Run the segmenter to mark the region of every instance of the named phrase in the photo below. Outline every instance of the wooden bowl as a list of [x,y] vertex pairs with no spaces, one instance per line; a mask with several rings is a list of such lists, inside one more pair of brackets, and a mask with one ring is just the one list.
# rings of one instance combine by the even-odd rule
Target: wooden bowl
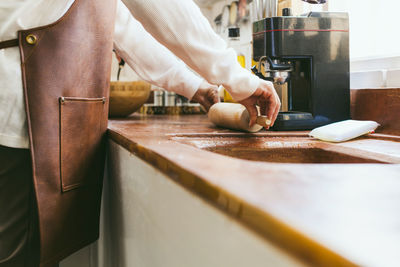
[[139,109],[147,100],[149,98],[151,85],[144,81],[125,82],[119,81],[115,81],[110,83],[110,94],[109,117],[125,117],[131,114]]

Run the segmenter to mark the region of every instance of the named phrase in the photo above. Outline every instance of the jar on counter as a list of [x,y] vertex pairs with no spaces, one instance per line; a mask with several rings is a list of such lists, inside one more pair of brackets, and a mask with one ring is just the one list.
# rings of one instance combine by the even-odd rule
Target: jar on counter
[[154,106],[164,106],[164,91],[162,90],[155,90],[154,93]]
[[164,100],[165,106],[175,106],[176,95],[177,94],[173,92],[169,92],[165,91],[164,94]]

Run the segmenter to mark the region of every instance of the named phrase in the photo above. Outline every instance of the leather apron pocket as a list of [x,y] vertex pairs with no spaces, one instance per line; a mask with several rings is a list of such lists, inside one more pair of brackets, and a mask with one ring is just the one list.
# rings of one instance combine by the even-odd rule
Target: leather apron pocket
[[102,163],[102,138],[104,134],[103,116],[106,106],[106,98],[89,98],[67,97],[59,97],[60,131],[60,171],[62,192],[66,192],[89,184],[96,183],[98,174],[93,172],[97,169],[96,166]]

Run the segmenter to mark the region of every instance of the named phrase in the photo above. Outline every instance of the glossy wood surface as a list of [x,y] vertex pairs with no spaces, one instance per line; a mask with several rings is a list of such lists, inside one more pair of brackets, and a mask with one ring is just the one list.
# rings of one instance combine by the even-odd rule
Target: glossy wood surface
[[[124,120],[111,120],[109,126],[109,134],[110,138],[163,172],[176,182],[238,220],[251,229],[308,264],[322,266],[399,266],[400,259],[400,164],[328,164],[280,163],[244,160],[207,151],[207,142],[231,142],[241,138],[246,142],[247,151],[260,149],[268,138],[279,138],[287,142],[297,140],[299,145],[309,142],[317,143],[319,149],[343,153],[355,157],[381,162],[400,163],[400,138],[396,136],[374,135],[339,144],[332,144],[313,140],[307,137],[305,132],[262,132],[254,134],[240,133],[214,128],[204,114],[199,116],[134,116]],[[200,140],[196,145],[192,145],[196,138]]]
[[351,118],[358,120],[374,120],[382,125],[377,130],[377,132],[388,134],[393,134],[400,135],[400,88],[379,88],[375,89],[359,89],[351,90]]

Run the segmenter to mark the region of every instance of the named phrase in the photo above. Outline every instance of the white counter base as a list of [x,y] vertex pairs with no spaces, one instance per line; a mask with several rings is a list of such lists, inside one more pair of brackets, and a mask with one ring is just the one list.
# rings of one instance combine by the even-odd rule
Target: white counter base
[[155,168],[111,140],[109,146],[108,175],[104,190],[101,237],[98,243],[76,253],[62,262],[61,267],[83,266],[94,267],[176,267],[181,266],[198,267],[227,266],[232,267],[255,266],[304,266],[303,264],[213,206],[175,182]]

